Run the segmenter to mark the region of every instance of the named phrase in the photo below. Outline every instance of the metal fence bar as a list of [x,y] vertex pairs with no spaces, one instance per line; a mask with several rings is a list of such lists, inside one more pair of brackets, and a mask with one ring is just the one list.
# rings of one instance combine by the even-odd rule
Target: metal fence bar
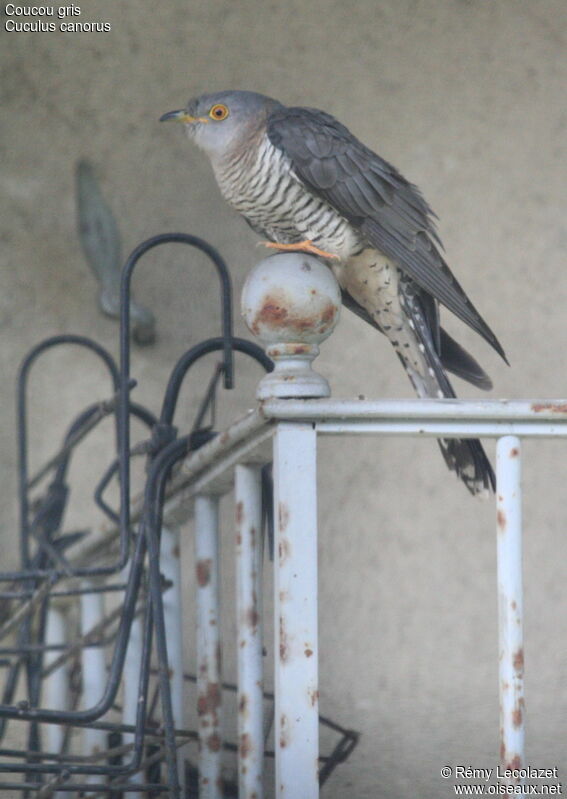
[[[140,673],[142,662],[143,640],[143,625],[142,620],[139,616],[135,616],[132,621],[124,665],[124,670],[122,706],[122,722],[126,725],[135,725],[139,706],[139,691]],[[144,773],[140,770],[129,776],[129,782],[142,785],[145,780]],[[121,739],[125,745],[131,744],[133,747],[135,740],[134,732],[124,732]],[[130,565],[123,570],[123,580],[128,581]],[[131,794],[132,799],[142,799],[142,793],[135,792]]]
[[317,617],[317,524],[316,433],[312,424],[282,423],[277,425],[274,446],[275,570],[275,721],[276,799],[316,799],[319,795],[318,766],[319,745],[318,738],[318,640]]
[[[164,618],[167,636],[171,691],[174,722],[177,730],[185,728],[184,707],[183,637],[182,613],[183,603],[181,585],[180,550],[180,542],[179,529],[163,527],[161,535],[160,554],[160,561],[161,571],[165,579],[172,583],[164,594],[163,599]],[[184,759],[178,751],[178,771],[180,785],[183,793],[185,781]]]
[[[500,748],[500,765],[502,769],[521,769],[524,765],[524,654],[523,629],[521,476],[520,440],[514,436],[506,436],[498,439],[496,456],[497,492],[497,562],[499,629],[499,677],[501,741]],[[522,780],[510,778],[509,783],[518,783]]]
[[223,793],[221,770],[222,740],[222,690],[220,620],[219,533],[219,498],[211,495],[198,495],[195,499],[194,513],[195,519],[195,551],[197,586],[197,676],[199,755],[199,799],[221,799]]
[[238,744],[239,799],[263,799],[263,758],[264,746],[263,723],[263,670],[262,637],[262,495],[260,467],[239,464],[235,470],[237,618],[238,636],[237,654],[238,680]]
[[[63,710],[69,709],[70,694],[69,689],[69,664],[66,660],[44,680],[45,704],[48,707]],[[57,607],[51,605],[48,610],[46,625],[46,644],[65,644],[67,639],[65,614]],[[49,724],[46,731],[47,747],[48,751],[55,753],[62,753],[65,737],[65,729],[62,725]],[[58,656],[58,651],[46,650],[44,657],[44,663],[47,668]],[[65,794],[59,791],[52,794],[53,799],[61,799]]]
[[[93,646],[83,648],[81,654],[82,676],[82,694],[84,706],[91,707],[101,700],[105,692],[107,676],[104,651],[102,647]],[[81,612],[81,634],[86,635],[102,621],[104,617],[103,595],[99,593],[85,593],[80,596]],[[93,755],[106,749],[106,736],[105,731],[86,726],[82,731],[83,755]],[[98,781],[100,776],[94,775],[86,778],[86,782]],[[91,584],[85,581],[85,587]]]

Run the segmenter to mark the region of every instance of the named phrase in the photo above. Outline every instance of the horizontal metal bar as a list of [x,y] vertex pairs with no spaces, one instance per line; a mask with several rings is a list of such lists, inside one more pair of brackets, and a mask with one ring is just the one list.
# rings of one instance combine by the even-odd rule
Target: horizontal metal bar
[[316,423],[317,432],[336,434],[350,433],[392,435],[461,436],[465,435],[500,436],[507,434],[526,436],[567,436],[567,400],[491,400],[475,401],[444,399],[356,400],[313,399],[309,400],[274,400],[263,401],[260,411],[266,419],[278,421],[293,420]]
[[317,433],[328,435],[378,435],[382,436],[463,438],[478,437],[498,438],[505,435],[512,435],[520,437],[551,438],[567,438],[567,426],[543,422],[516,422],[505,420],[495,420],[491,422],[473,421],[430,420],[423,418],[410,421],[401,420],[373,421],[350,420],[345,422],[314,422]]

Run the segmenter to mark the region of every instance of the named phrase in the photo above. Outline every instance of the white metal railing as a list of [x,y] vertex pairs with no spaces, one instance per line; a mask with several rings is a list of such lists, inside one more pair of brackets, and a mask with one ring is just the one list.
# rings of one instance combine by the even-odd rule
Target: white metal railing
[[[187,459],[176,486],[179,502],[195,497],[195,536],[197,543],[198,616],[201,627],[219,607],[201,588],[205,571],[211,596],[215,595],[218,557],[217,497],[229,489],[235,471],[239,717],[239,796],[243,799],[260,799],[263,795],[262,653],[261,610],[262,606],[261,553],[258,534],[261,518],[260,465],[273,460],[274,490],[274,568],[275,796],[279,799],[314,799],[319,796],[318,769],[317,489],[317,440],[319,435],[358,435],[452,437],[491,437],[497,439],[495,518],[499,617],[500,768],[521,769],[524,765],[524,662],[522,578],[521,439],[567,436],[567,401],[462,401],[449,399],[379,401],[330,399],[329,385],[311,366],[321,342],[330,335],[338,317],[341,296],[329,270],[316,259],[284,254],[261,262],[250,274],[243,290],[242,304],[245,320],[275,363],[274,371],[262,379],[257,390],[258,407]],[[200,787],[202,798],[220,798],[220,706],[208,717],[201,735]],[[199,663],[208,664],[210,680],[220,684],[220,639],[208,635],[198,633]],[[202,683],[199,700],[209,714],[208,684]],[[509,784],[522,782],[522,776],[510,773]],[[214,746],[207,744],[214,727]]]
[[[524,737],[521,443],[523,439],[567,437],[567,400],[342,400],[329,398],[329,384],[310,368],[321,341],[332,332],[341,298],[328,279],[329,272],[316,259],[292,256],[292,267],[302,272],[290,298],[290,274],[273,277],[275,256],[260,270],[261,290],[244,290],[243,309],[249,328],[262,340],[276,368],[259,383],[257,407],[188,457],[169,485],[164,520],[170,527],[185,509],[193,507],[196,573],[199,752],[199,782],[201,799],[221,799],[222,787],[223,729],[222,701],[222,655],[219,565],[219,499],[234,489],[238,695],[238,775],[240,799],[262,799],[265,790],[264,761],[262,618],[261,466],[273,462],[274,492],[274,566],[275,796],[279,799],[314,799],[319,796],[317,574],[317,441],[319,436],[367,435],[433,437],[488,437],[497,439],[495,518],[499,621],[500,765],[503,770],[524,768]],[[168,603],[173,672],[178,674],[181,654],[180,601]],[[179,565],[166,538],[161,562],[174,582],[180,579]],[[325,273],[323,283],[308,283],[322,267]],[[125,717],[131,719],[136,708],[125,706]],[[522,777],[510,775],[509,783],[521,783]],[[314,310],[309,303],[314,294],[319,298]],[[175,703],[182,704],[178,682]]]
[[[318,435],[362,434],[443,437],[480,435],[497,439],[496,533],[499,617],[500,763],[502,769],[521,769],[524,765],[524,737],[521,485],[521,438],[567,437],[567,403],[563,401],[455,401],[451,400],[349,401],[322,399],[273,399],[265,402],[188,459],[169,505],[195,496],[195,533],[209,559],[215,559],[216,526],[198,509],[231,487],[227,477],[235,469],[236,538],[238,569],[237,616],[239,645],[238,676],[241,709],[239,752],[240,796],[262,797],[262,707],[260,686],[262,679],[261,630],[258,624],[262,599],[257,538],[260,511],[259,464],[274,460],[275,547],[274,578],[276,796],[280,799],[311,799],[318,796],[317,577],[317,526],[316,455]],[[221,797],[214,785],[221,765],[212,759],[205,741],[211,730],[207,724],[201,748],[202,797]],[[211,646],[199,637],[200,657],[210,659]],[[197,583],[203,582],[203,566],[197,563]],[[199,617],[207,617],[202,604]],[[213,681],[220,681],[220,674],[215,672]]]

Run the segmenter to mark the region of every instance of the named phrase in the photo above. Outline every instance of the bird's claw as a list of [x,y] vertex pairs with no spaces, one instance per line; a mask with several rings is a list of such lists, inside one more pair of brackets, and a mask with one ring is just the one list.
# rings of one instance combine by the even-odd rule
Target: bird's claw
[[292,244],[284,244],[266,241],[258,243],[270,248],[285,251],[292,251],[309,253],[323,258],[332,259],[339,259],[339,256],[335,254],[329,253],[319,248],[310,240],[306,240],[304,241]]

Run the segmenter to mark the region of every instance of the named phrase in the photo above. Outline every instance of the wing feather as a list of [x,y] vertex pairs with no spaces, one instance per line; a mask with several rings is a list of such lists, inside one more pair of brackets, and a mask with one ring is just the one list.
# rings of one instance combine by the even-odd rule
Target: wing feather
[[395,261],[402,271],[410,277],[426,292],[445,306],[480,335],[506,360],[505,354],[496,337],[469,299],[440,254],[441,244],[434,223],[435,216],[419,190],[405,179],[398,170],[357,140],[349,130],[331,116],[315,109],[279,107],[268,116],[267,133],[270,141],[290,159],[295,173],[313,193],[323,198],[360,231],[370,244]]

